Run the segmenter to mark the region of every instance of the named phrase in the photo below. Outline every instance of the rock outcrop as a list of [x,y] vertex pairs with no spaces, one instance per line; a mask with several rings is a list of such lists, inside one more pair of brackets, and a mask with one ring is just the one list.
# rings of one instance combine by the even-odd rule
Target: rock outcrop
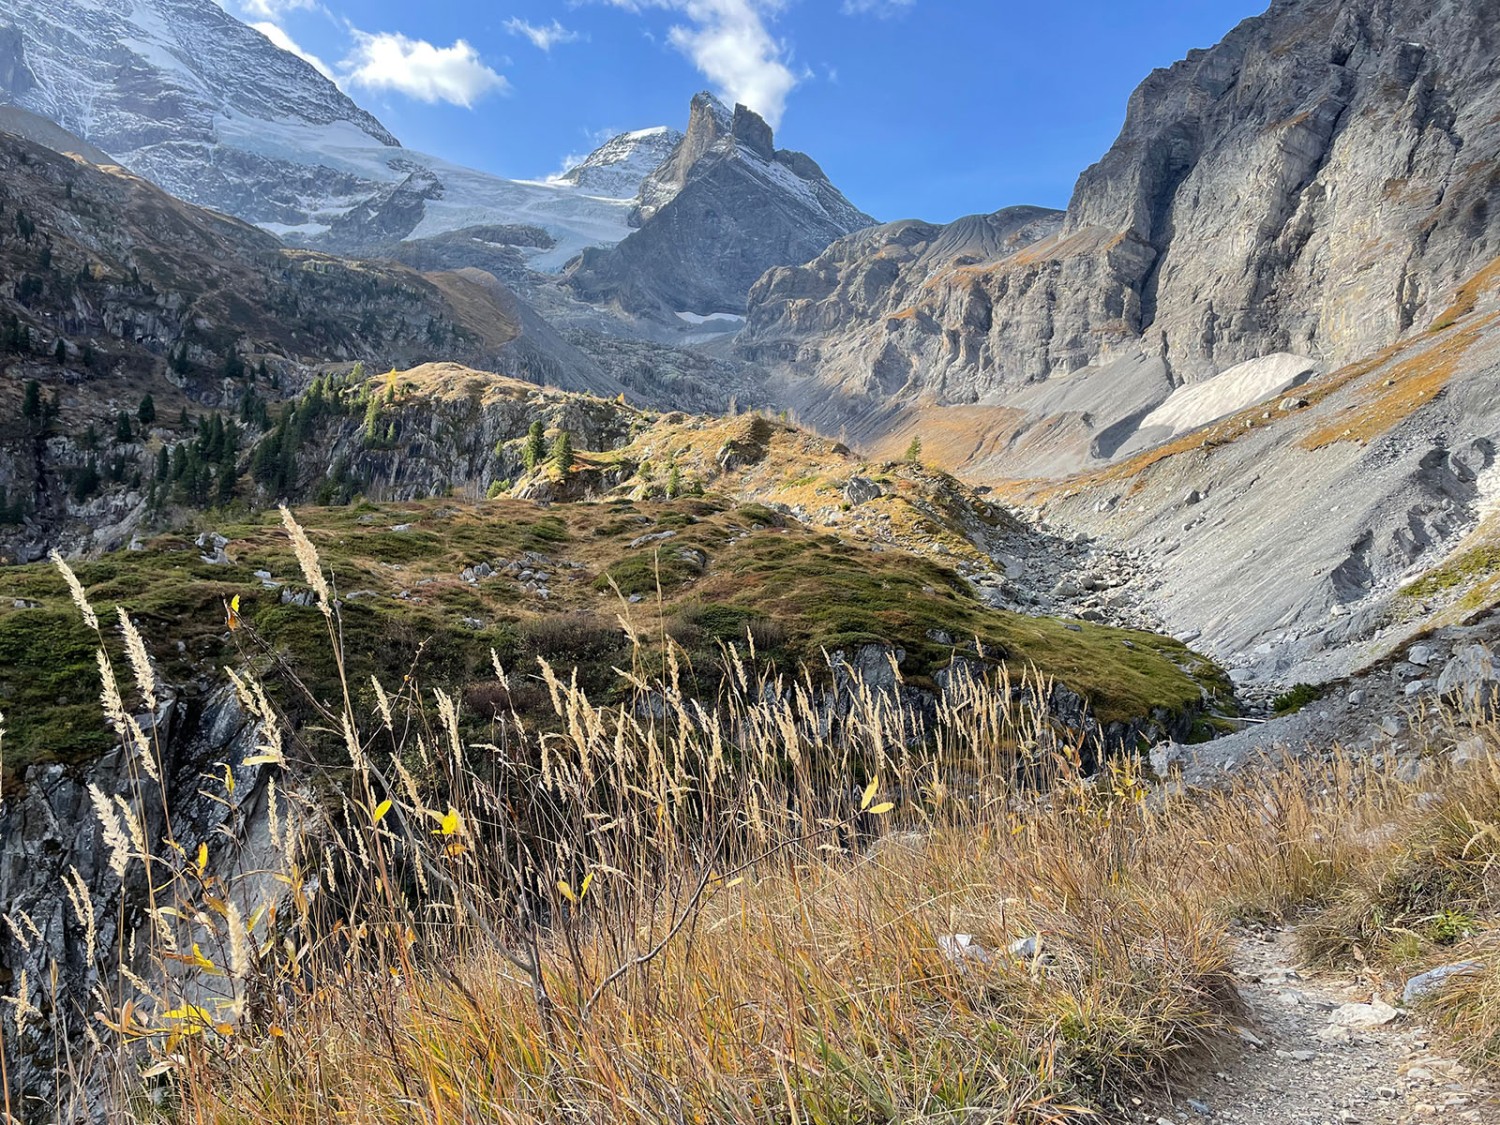
[[613,305],[626,312],[670,318],[679,313],[699,316],[742,313],[749,289],[768,268],[809,260],[835,239],[872,222],[838,191],[809,156],[775,148],[771,130],[757,114],[741,105],[730,111],[709,94],[700,94],[693,99],[689,128],[669,158],[643,182],[633,218],[640,228],[612,249],[586,249],[564,282],[582,300]]

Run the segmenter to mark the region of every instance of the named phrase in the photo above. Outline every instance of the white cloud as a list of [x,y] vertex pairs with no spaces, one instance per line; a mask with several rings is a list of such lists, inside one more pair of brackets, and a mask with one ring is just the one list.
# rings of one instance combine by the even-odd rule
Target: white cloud
[[883,19],[908,12],[915,5],[915,0],[843,0],[842,11],[845,15],[873,15]]
[[277,20],[290,11],[301,10],[313,11],[321,8],[320,0],[239,0],[238,7],[250,18],[273,21]]
[[667,40],[690,60],[727,101],[743,103],[759,113],[774,127],[778,126],[785,110],[787,98],[800,79],[787,65],[788,46],[772,36],[766,25],[783,7],[786,0],[607,0],[615,6],[635,12],[647,7],[668,9],[680,13],[689,23],[670,27]]
[[565,28],[555,19],[549,25],[535,26],[520,18],[513,18],[506,21],[505,27],[511,34],[523,36],[528,39],[539,49],[549,53],[553,46],[577,41],[580,37],[579,33]]
[[373,34],[351,27],[355,45],[352,54],[341,62],[345,83],[376,90],[392,90],[428,103],[444,102],[468,108],[478,99],[491,92],[506,92],[509,88],[509,81],[484,63],[475,49],[463,39],[456,40],[450,47],[438,47],[424,40],[414,40],[398,33]]
[[335,76],[331,68],[317,56],[303,49],[279,26],[272,22],[264,21],[251,24],[254,29],[260,32],[277,47],[302,59],[311,65],[325,77],[333,80]]

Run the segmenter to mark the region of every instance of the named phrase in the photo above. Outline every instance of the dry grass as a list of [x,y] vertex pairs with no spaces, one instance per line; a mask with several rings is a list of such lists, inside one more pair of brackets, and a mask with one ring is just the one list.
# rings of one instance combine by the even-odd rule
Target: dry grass
[[1388,432],[1438,395],[1458,371],[1468,351],[1497,318],[1490,316],[1444,333],[1436,344],[1419,350],[1391,366],[1378,370],[1376,378],[1368,380],[1357,399],[1299,441],[1301,448],[1317,450],[1342,441],[1368,442]]
[[[1280,917],[1325,904],[1332,920],[1348,897],[1408,855],[1468,880],[1444,889],[1480,911],[1492,871],[1495,802],[1477,803],[1477,772],[1407,783],[1343,759],[1265,769],[1213,794],[1151,787],[1129,759],[1082,777],[1083,745],[1047,717],[1043,682],[962,682],[925,716],[851,678],[835,699],[814,684],[756,673],[755,653],[726,649],[732,682],[713,708],[685,699],[673,647],[637,652],[632,699],[603,707],[538,663],[558,722],[548,735],[502,719],[487,743],[466,742],[454,701],[376,685],[367,714],[348,691],[322,722],[343,733],[349,760],[335,790],[298,777],[298,741],[248,668],[238,679],[243,705],[260,718],[274,876],[218,877],[215,852],[139,840],[123,808],[97,801],[117,867],[151,867],[152,972],[99,987],[92,1031],[125,1105],[117,1119],[190,1122],[727,1122],[1062,1121],[1103,1112],[1211,1054],[1239,1019],[1225,926],[1236,917]],[[148,774],[159,751],[106,691],[107,707]],[[1461,1025],[1494,1027],[1493,978],[1485,978]],[[950,956],[957,935],[972,935],[971,957]],[[338,608],[330,606],[329,634],[338,664]],[[1500,770],[1490,758],[1486,787],[1500,795]]]

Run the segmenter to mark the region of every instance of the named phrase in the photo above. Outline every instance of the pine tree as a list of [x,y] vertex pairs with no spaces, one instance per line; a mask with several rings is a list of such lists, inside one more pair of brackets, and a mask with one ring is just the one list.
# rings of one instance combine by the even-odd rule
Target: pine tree
[[134,440],[134,436],[129,415],[124,411],[119,411],[117,417],[115,439],[118,444],[128,444]]
[[922,443],[920,437],[915,436],[905,451],[904,458],[907,462],[914,464],[919,464],[922,452]]
[[67,356],[67,349],[65,341],[60,337],[56,341],[53,353],[53,358],[57,363],[62,364],[66,362]]
[[382,405],[380,397],[372,396],[367,403],[364,418],[364,439],[367,445],[373,445],[377,443],[382,431],[380,420]]
[[140,402],[137,413],[137,419],[143,425],[149,425],[155,422],[157,415],[153,396],[148,392]]
[[545,455],[546,449],[544,424],[538,420],[531,423],[523,450],[523,465],[528,473],[534,471]]
[[75,502],[81,503],[96,492],[101,482],[96,463],[91,457],[83,469],[79,471],[75,478],[73,492]]
[[666,487],[666,495],[668,499],[676,499],[681,493],[681,475],[679,467],[674,462],[671,466]]
[[30,380],[25,384],[22,411],[23,417],[30,423],[35,423],[41,420],[43,410],[41,401],[40,386],[36,380]]
[[575,457],[570,431],[562,430],[553,444],[550,456],[551,464],[559,476],[566,476],[573,468]]

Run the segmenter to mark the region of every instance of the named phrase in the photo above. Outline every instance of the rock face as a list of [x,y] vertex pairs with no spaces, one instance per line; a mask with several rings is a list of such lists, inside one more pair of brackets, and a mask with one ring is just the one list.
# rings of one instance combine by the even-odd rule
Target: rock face
[[[211,843],[212,875],[237,878],[236,898],[254,889],[258,880],[242,880],[266,859],[265,767],[243,763],[255,753],[259,733],[226,687],[191,700],[186,697],[163,704],[159,716],[141,716],[148,735],[159,740],[164,789],[148,779],[136,784],[139,767],[122,747],[74,770],[59,764],[33,765],[20,780],[20,790],[0,812],[0,911],[17,922],[0,942],[0,965],[14,997],[23,981],[34,1013],[23,1033],[17,1033],[11,1004],[4,1015],[11,1092],[20,1120],[81,1122],[104,1121],[109,1100],[101,1068],[90,1068],[83,1084],[68,1079],[70,1054],[75,1064],[83,1057],[97,989],[112,997],[119,989],[117,950],[146,950],[151,939],[145,867],[134,860],[122,876],[113,870],[92,788],[109,800],[124,799],[141,820],[146,841],[164,840],[163,806],[171,809],[172,836],[191,852],[201,843]],[[231,770],[236,784],[227,797],[206,795],[205,777],[224,777]],[[66,882],[83,889],[87,924],[60,889]],[[275,899],[268,875],[258,889]],[[247,916],[259,903],[238,901]]]
[[[1278,0],[1265,15],[1245,21],[1216,46],[1151,75],[1132,96],[1122,134],[1107,156],[1081,176],[1064,220],[1049,236],[928,274],[895,270],[871,259],[881,248],[855,240],[801,270],[768,278],[755,290],[742,342],[750,353],[776,357],[808,406],[852,416],[892,391],[956,402],[997,401],[1027,382],[1144,359],[1159,360],[1172,383],[1196,380],[1272,353],[1292,353],[1330,365],[1357,358],[1428,326],[1445,310],[1454,286],[1500,250],[1500,78],[1492,64],[1500,39],[1489,0],[1446,0],[1420,5],[1390,0]],[[829,302],[828,289],[879,269],[875,309]]]
[[[739,340],[739,351],[749,359],[785,368],[793,392],[800,372],[831,367],[839,373],[838,394],[868,406],[909,386],[918,368],[945,367],[967,382],[969,399],[980,391],[978,373],[993,365],[988,334],[995,328],[993,303],[975,287],[958,297],[951,310],[962,330],[943,332],[929,311],[919,307],[929,283],[1010,256],[1056,234],[1063,214],[1041,208],[1017,207],[939,225],[910,220],[872,227],[839,239],[810,262],[772,269],[759,279],[750,292],[748,323]],[[951,394],[964,398],[964,391],[945,381],[942,386]]]
[[759,116],[740,105],[731,112],[710,94],[699,94],[693,101],[689,129],[667,160],[643,182],[632,219],[641,227],[612,250],[586,250],[565,283],[585,301],[613,304],[630,313],[669,317],[681,313],[703,316],[741,313],[750,288],[767,268],[811,259],[835,239],[872,222],[833,186],[814,161],[800,153],[775,149],[771,130]]

